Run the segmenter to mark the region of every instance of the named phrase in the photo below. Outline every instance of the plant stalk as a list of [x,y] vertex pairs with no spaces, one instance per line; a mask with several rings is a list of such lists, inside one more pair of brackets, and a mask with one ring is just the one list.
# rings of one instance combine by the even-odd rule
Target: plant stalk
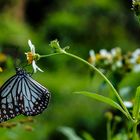
[[118,99],[122,107],[126,113],[127,115],[125,116],[133,122],[134,122],[134,121],[126,107],[123,102],[123,101],[114,87],[111,83],[105,76],[105,75],[94,66],[89,63],[85,60],[77,56],[70,53],[68,53],[65,51],[61,52],[62,53],[58,52],[60,53],[55,53],[47,55],[40,55],[40,58],[52,56],[61,54],[65,54],[66,55],[74,58],[84,63],[97,72],[109,85],[114,93]]
[[133,123],[134,121],[131,116],[129,112],[123,102],[123,101],[114,87],[111,83],[105,76],[105,75],[94,66],[89,63],[83,59],[77,56],[70,53],[65,52],[64,54],[65,54],[72,57],[77,59],[83,62],[96,71],[109,85],[114,93],[118,99],[121,105],[127,114],[127,116]]
[[133,140],[138,140],[137,129],[137,123],[134,123],[133,126],[132,139]]
[[109,119],[107,122],[107,140],[111,140],[111,134],[112,136],[111,127],[111,121]]

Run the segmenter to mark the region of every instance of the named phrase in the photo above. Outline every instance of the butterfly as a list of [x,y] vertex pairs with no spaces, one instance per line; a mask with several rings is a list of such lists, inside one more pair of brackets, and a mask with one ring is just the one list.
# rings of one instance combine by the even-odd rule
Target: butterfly
[[10,78],[4,83],[0,89],[0,122],[6,121],[17,116],[18,115],[22,114],[26,116],[34,116],[39,114],[43,112],[45,108],[47,108],[50,98],[50,93],[47,88],[46,88],[40,84],[31,77],[31,74],[27,73],[24,69],[20,68],[16,68],[16,74]]

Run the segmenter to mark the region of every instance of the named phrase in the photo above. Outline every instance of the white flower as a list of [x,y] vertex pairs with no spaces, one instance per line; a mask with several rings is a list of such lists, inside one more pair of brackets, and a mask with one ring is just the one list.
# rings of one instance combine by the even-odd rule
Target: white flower
[[112,56],[115,57],[117,54],[116,48],[113,48],[111,51]]
[[110,60],[112,59],[112,56],[110,52],[109,52],[105,49],[101,49],[100,52],[101,56]]
[[31,40],[28,40],[28,44],[33,55],[35,55],[35,47],[32,43]]
[[120,60],[116,62],[116,66],[119,68],[123,66],[123,64],[121,60]]
[[132,53],[132,57],[130,58],[130,62],[133,64],[135,64],[137,60],[137,59],[140,55],[140,49],[139,48],[137,49]]
[[96,58],[94,50],[90,50],[89,53],[89,60],[88,60],[91,64],[95,65],[96,59]]
[[90,50],[89,53],[90,56],[94,56],[95,58],[95,54],[94,50]]
[[110,55],[108,51],[106,49],[102,49],[101,48],[100,53],[103,57],[108,57],[106,56]]
[[118,48],[115,48],[111,49],[111,55],[114,57],[122,55],[121,54],[121,49],[117,47]]
[[111,64],[112,62],[112,56],[110,52],[109,52],[105,49],[101,49],[99,53],[100,53],[101,57],[104,58],[105,61],[104,62],[105,65]]
[[36,64],[35,60],[32,61],[32,66],[34,70],[34,73],[38,72],[36,71],[38,70],[42,72],[44,71],[40,69]]
[[140,70],[140,62],[139,64],[140,56],[140,49],[139,48],[135,50],[132,54],[131,59],[130,57],[130,62],[133,66],[133,71],[135,72],[139,72]]
[[135,64],[133,67],[133,71],[135,72],[139,72],[140,70],[140,64]]
[[125,101],[123,102],[126,107],[129,108],[133,107],[133,106],[132,102],[128,101]]
[[112,64],[112,70],[114,70],[114,72],[117,68],[121,68],[123,65],[122,61],[120,60],[117,61]]
[[140,55],[140,49],[139,48],[135,50],[132,55],[134,57],[136,57]]
[[32,66],[35,74],[36,73],[38,69],[40,71],[43,72],[36,64],[36,62],[39,58],[39,55],[35,53],[35,47],[30,40],[28,40],[28,44],[30,48],[30,52],[25,53],[29,64],[32,64]]

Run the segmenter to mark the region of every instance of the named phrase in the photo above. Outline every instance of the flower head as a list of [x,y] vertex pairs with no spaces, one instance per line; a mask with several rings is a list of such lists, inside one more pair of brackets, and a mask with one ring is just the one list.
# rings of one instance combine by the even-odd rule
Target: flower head
[[131,54],[130,63],[131,63],[133,67],[132,70],[135,72],[139,72],[140,70],[140,49],[139,48],[137,49]]
[[88,59],[89,63],[95,65],[96,59],[95,53],[94,50],[90,50],[89,53],[89,58]]
[[102,59],[103,61],[104,59],[104,64],[107,65],[111,64],[112,62],[112,56],[110,52],[109,52],[105,49],[101,49],[99,53]]
[[36,61],[40,59],[40,55],[35,53],[35,47],[30,40],[28,40],[28,44],[30,48],[30,52],[25,53],[27,58],[28,64],[32,64],[32,66],[35,74],[36,73],[38,69],[39,71],[44,72],[36,65]]
[[129,101],[125,101],[123,102],[126,107],[128,108],[132,108],[133,107],[133,103]]
[[138,0],[132,0],[132,9],[135,13],[138,17],[140,14],[140,1]]

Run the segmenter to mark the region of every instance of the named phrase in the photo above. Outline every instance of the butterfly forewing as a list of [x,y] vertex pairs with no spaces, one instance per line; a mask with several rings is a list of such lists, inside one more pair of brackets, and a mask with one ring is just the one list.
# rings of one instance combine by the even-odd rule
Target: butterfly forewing
[[16,116],[20,114],[19,107],[18,109],[18,104],[16,100],[16,92],[15,92],[17,88],[19,79],[16,75],[12,77],[0,88],[0,122],[2,122],[15,117]]
[[33,79],[32,79],[30,75],[25,72],[24,70],[20,69],[18,69],[16,75],[10,78],[0,89],[0,122],[5,121],[9,119],[13,118],[18,115],[21,114],[28,116],[33,116],[39,114],[46,108],[47,108],[48,102],[49,104],[50,95],[49,91],[43,86]]

